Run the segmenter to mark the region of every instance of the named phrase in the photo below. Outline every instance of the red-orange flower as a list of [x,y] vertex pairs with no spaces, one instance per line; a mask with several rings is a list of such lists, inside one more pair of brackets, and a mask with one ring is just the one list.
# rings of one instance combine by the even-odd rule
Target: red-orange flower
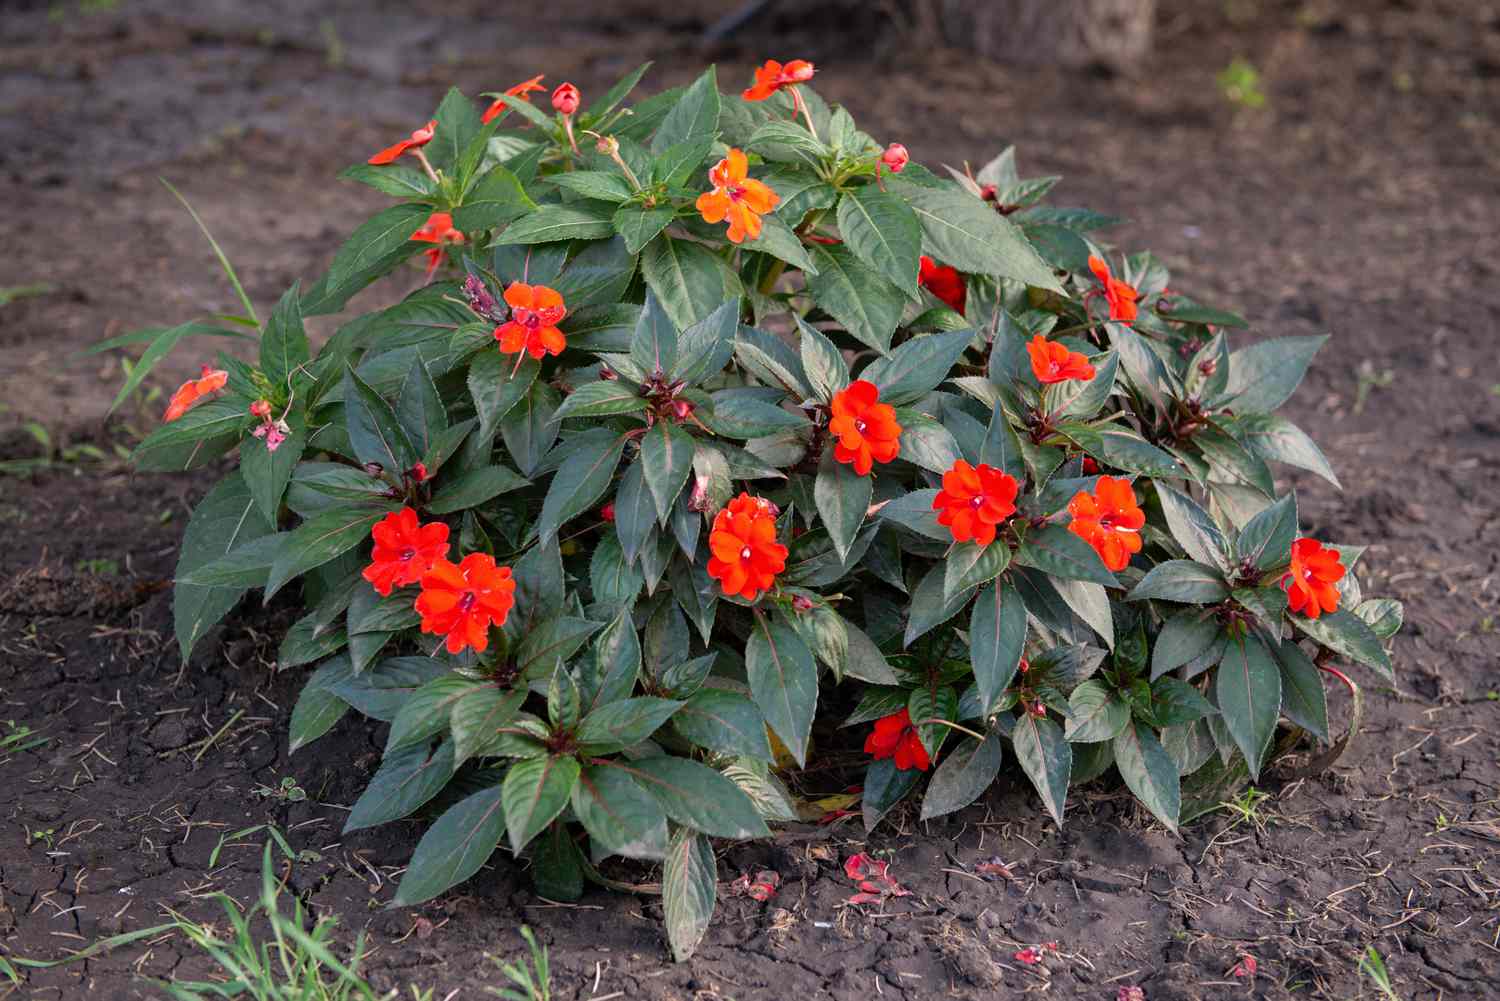
[[861,378],[833,396],[831,403],[832,416],[828,431],[836,438],[835,457],[837,461],[852,464],[859,476],[869,475],[874,461],[888,463],[897,457],[902,427],[896,422],[894,407],[878,402],[878,387]]
[[964,315],[966,300],[966,285],[963,277],[954,267],[936,264],[931,257],[923,255],[919,261],[919,283],[939,299],[960,315]]
[[748,238],[755,241],[763,230],[760,216],[771,211],[780,201],[779,196],[765,184],[747,176],[747,157],[740,149],[730,148],[727,156],[710,169],[709,178],[714,190],[700,194],[695,205],[705,221],[712,224],[729,219],[727,238],[736,245]]
[[566,346],[565,336],[556,326],[567,314],[562,295],[550,287],[514,282],[504,291],[504,299],[512,310],[511,319],[495,328],[494,335],[502,352],[509,354],[525,351],[533,358],[539,359],[548,354],[559,355]]
[[753,601],[773,584],[775,575],[785,569],[788,548],[776,542],[776,525],[774,508],[766,501],[743,492],[716,515],[709,538],[711,554],[707,569],[710,576],[720,581],[724,593]]
[[205,364],[201,370],[201,378],[191,379],[182,384],[173,394],[169,401],[169,405],[163,416],[163,422],[170,422],[179,418],[201,399],[224,388],[228,380],[227,370],[212,369]]
[[368,163],[372,165],[386,165],[392,163],[402,155],[413,149],[418,149],[431,141],[434,135],[437,124],[436,120],[431,120],[423,127],[413,132],[408,139],[402,140],[386,148],[369,158]]
[[393,588],[418,583],[422,577],[448,550],[449,527],[445,524],[438,522],[421,525],[415,510],[404,506],[401,511],[389,514],[373,526],[371,533],[375,543],[371,562],[361,574],[381,596],[389,596]]
[[451,214],[444,212],[433,212],[427,220],[409,239],[416,241],[438,244],[424,252],[428,262],[427,277],[429,281],[443,259],[443,246],[449,244],[461,244],[465,242],[465,235],[459,230],[454,228]]
[[925,772],[930,766],[930,757],[913,724],[908,710],[904,708],[899,712],[876,720],[872,732],[868,735],[863,749],[876,760],[893,758],[897,770],[908,770],[914,768]]
[[1049,341],[1038,333],[1027,345],[1033,372],[1038,381],[1044,385],[1071,380],[1089,381],[1095,377],[1095,370],[1083,354],[1071,351],[1064,344]]
[[748,101],[764,101],[782,88],[811,80],[815,73],[815,66],[810,62],[798,59],[783,64],[775,60],[768,60],[754,71],[755,81],[753,85],[742,92],[742,97]]
[[1099,476],[1093,495],[1083,491],[1078,492],[1069,503],[1067,509],[1072,517],[1068,528],[1091,545],[1109,570],[1118,572],[1127,566],[1133,553],[1139,552],[1142,547],[1140,532],[1146,520],[1128,480],[1108,476]]
[[1136,318],[1138,293],[1134,287],[1113,277],[1107,263],[1101,258],[1091,255],[1088,260],[1088,264],[1095,277],[1101,282],[1110,312],[1110,319],[1126,324],[1132,323]]
[[581,96],[577,87],[569,82],[564,82],[555,89],[551,96],[551,102],[554,109],[564,115],[572,115],[577,109],[581,101]]
[[[547,89],[541,83],[545,75],[538,75],[530,79],[517,84],[507,89],[504,94],[530,101],[529,94]],[[507,111],[510,106],[501,99],[496,99],[482,115],[482,122],[486,124]]]
[[933,499],[932,509],[939,512],[937,519],[939,524],[949,527],[956,542],[972,542],[986,547],[995,540],[997,526],[1016,512],[1015,500],[1019,489],[1017,481],[1010,475],[987,464],[973,466],[960,458],[943,476],[943,487]]
[[456,565],[440,557],[421,578],[422,590],[415,603],[415,608],[422,617],[421,632],[446,636],[446,650],[456,655],[468,646],[481,653],[487,648],[490,625],[503,625],[514,604],[515,583],[510,567],[497,567],[492,557],[482,553],[473,553]]
[[1339,551],[1321,545],[1316,539],[1305,537],[1296,540],[1291,547],[1290,559],[1291,569],[1281,580],[1282,587],[1286,590],[1290,609],[1315,620],[1325,612],[1332,612],[1337,609],[1339,598],[1336,582],[1344,577],[1347,569],[1341,564]]

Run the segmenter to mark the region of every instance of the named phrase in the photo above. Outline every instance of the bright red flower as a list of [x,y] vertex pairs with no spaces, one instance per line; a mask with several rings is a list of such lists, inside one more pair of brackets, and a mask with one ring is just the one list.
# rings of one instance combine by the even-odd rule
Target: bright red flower
[[747,176],[747,156],[738,148],[730,148],[727,156],[710,169],[709,178],[714,190],[701,194],[696,201],[696,207],[705,221],[712,224],[729,219],[727,238],[734,243],[758,239],[762,229],[761,216],[771,211],[780,201],[779,196],[764,183]]
[[900,173],[910,160],[907,148],[899,143],[890,143],[882,154],[880,159],[882,164],[893,173]]
[[1069,529],[1093,547],[1109,570],[1118,571],[1126,568],[1132,554],[1140,551],[1142,547],[1140,532],[1146,520],[1128,480],[1107,476],[1099,476],[1093,495],[1083,491],[1078,492],[1069,503],[1067,509],[1072,517]]
[[1016,512],[1015,502],[1019,487],[1016,479],[1000,470],[982,463],[974,467],[960,458],[943,476],[943,487],[933,499],[932,509],[938,511],[937,523],[949,527],[956,542],[972,542],[986,547],[995,540],[997,526]]
[[966,285],[963,276],[954,267],[936,264],[930,257],[923,255],[919,261],[919,283],[939,299],[960,315],[964,315],[966,300]]
[[424,252],[428,262],[427,277],[429,281],[443,259],[443,246],[450,244],[461,244],[465,242],[465,235],[454,227],[451,214],[443,212],[433,212],[423,225],[411,235],[410,240],[438,244]]
[[163,422],[170,422],[179,418],[200,400],[224,388],[228,380],[227,370],[212,369],[205,364],[201,370],[201,378],[185,381],[173,394],[169,401],[169,405],[163,416]]
[[421,629],[423,633],[446,635],[446,650],[456,655],[468,646],[481,653],[486,649],[490,625],[502,626],[514,604],[515,583],[510,567],[497,567],[492,557],[482,553],[473,553],[456,565],[440,557],[421,578],[422,590],[415,603],[415,608],[422,615]]
[[764,500],[743,492],[716,515],[709,538],[711,554],[707,569],[710,576],[720,581],[724,593],[753,601],[773,584],[775,575],[785,569],[788,548],[776,542],[776,525],[774,507]]
[[1095,475],[1099,473],[1099,467],[1097,461],[1093,458],[1089,456],[1084,456],[1082,460],[1082,472],[1086,475]]
[[1291,547],[1290,558],[1291,570],[1281,578],[1281,586],[1286,590],[1290,609],[1312,619],[1318,619],[1322,613],[1336,611],[1340,595],[1335,583],[1344,577],[1347,569],[1341,564],[1339,551],[1321,545],[1316,539],[1305,537],[1296,540]]
[[608,502],[600,508],[600,515],[603,521],[608,522],[614,522],[616,517],[615,507],[613,502]]
[[872,732],[868,735],[863,749],[876,760],[893,758],[897,770],[909,770],[913,768],[923,771],[928,770],[931,764],[929,755],[918,734],[907,709],[903,708],[900,712],[876,720]]
[[[544,91],[545,87],[540,84],[545,75],[538,75],[530,79],[517,84],[507,89],[504,94],[530,101],[529,94],[533,92]],[[481,121],[486,124],[507,111],[509,106],[504,100],[496,99],[484,113]]]
[[835,394],[831,402],[832,417],[829,424],[829,433],[836,437],[835,456],[837,461],[851,464],[860,476],[870,475],[873,461],[888,463],[897,457],[902,427],[896,421],[894,407],[878,402],[878,387],[863,379],[853,382],[843,390]]
[[581,95],[577,87],[569,82],[564,82],[553,91],[551,98],[552,105],[554,109],[564,115],[572,115],[577,109],[581,101]]
[[408,139],[402,140],[386,148],[369,158],[368,163],[372,165],[387,165],[394,162],[402,155],[413,149],[418,149],[431,141],[434,135],[437,124],[436,120],[431,120],[423,127],[413,132]]
[[513,311],[510,320],[495,329],[494,335],[502,352],[509,354],[525,351],[535,360],[547,354],[559,355],[566,346],[565,336],[556,326],[567,314],[563,298],[558,292],[546,286],[512,282],[505,291],[504,298]]
[[1107,263],[1101,258],[1091,255],[1088,260],[1089,268],[1103,286],[1110,313],[1110,319],[1126,324],[1131,324],[1136,318],[1138,293],[1134,287],[1113,277]]
[[389,514],[372,527],[371,533],[375,543],[371,562],[361,574],[381,596],[389,596],[393,588],[418,583],[422,577],[448,550],[449,527],[445,524],[438,522],[420,525],[416,511],[404,506],[401,511]]
[[1038,333],[1027,345],[1033,373],[1040,383],[1045,385],[1072,380],[1088,381],[1094,378],[1095,370],[1083,354],[1071,351],[1064,344],[1049,341]]
[[767,60],[763,65],[755,70],[755,83],[741,93],[744,100],[751,101],[764,101],[782,88],[811,80],[816,72],[813,63],[803,60],[793,60],[784,64],[774,60]]

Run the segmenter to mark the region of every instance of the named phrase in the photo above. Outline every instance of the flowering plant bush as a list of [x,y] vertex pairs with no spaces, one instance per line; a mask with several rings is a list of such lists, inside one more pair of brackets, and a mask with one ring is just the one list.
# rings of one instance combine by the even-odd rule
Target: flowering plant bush
[[[713,838],[754,838],[805,808],[781,777],[850,726],[868,756],[860,808],[869,827],[919,788],[923,819],[959,810],[992,785],[1008,750],[1059,824],[1070,787],[1114,769],[1154,817],[1173,830],[1273,757],[1279,723],[1331,740],[1322,676],[1342,657],[1391,676],[1383,641],[1400,626],[1396,602],[1364,599],[1352,572],[1362,549],[1301,537],[1295,495],[1276,496],[1271,461],[1336,478],[1311,438],[1273,411],[1292,394],[1323,338],[1282,338],[1230,350],[1240,318],[1169,291],[1167,269],[1148,253],[1112,259],[1095,235],[1117,219],[1041,203],[1057,178],[1019,178],[1010,149],[975,174],[936,175],[867,135],[812,90],[813,65],[767,62],[742,95],[721,95],[712,68],[690,85],[623,107],[645,66],[588,107],[571,83],[553,91],[551,115],[530,102],[540,77],[495,96],[484,114],[455,90],[423,127],[344,174],[397,200],[353,232],[317,285],[290,289],[262,325],[247,298],[242,324],[259,328],[258,365],[226,356],[174,396],[167,422],[137,449],[142,468],[191,469],[238,447],[239,463],[193,513],[177,571],[176,628],[183,655],[252,587],[270,597],[297,581],[306,610],[280,646],[282,668],[317,663],[292,715],[293,750],[323,736],[350,708],[390,725],[382,763],[345,825],[351,831],[425,811],[433,820],[400,883],[395,902],[415,905],[470,877],[506,838],[548,898],[574,899],[610,855],[660,861],[668,937],[680,958],[698,943],[715,905]],[[313,354],[302,325],[420,254],[429,280],[397,305],[355,317]],[[187,334],[237,332],[196,323],[156,334],[151,361]]]

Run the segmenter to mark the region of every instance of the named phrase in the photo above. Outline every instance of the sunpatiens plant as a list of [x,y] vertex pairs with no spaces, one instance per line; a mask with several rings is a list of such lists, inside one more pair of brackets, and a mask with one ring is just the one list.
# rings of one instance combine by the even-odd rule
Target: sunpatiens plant
[[[325,734],[350,708],[389,727],[382,764],[347,819],[350,831],[417,814],[432,819],[396,891],[397,904],[418,904],[468,879],[505,839],[549,899],[575,899],[613,855],[659,862],[669,940],[678,958],[694,950],[715,905],[713,838],[753,838],[809,812],[798,770],[814,753],[863,769],[862,817],[869,827],[910,796],[926,819],[964,808],[996,781],[1008,752],[1059,824],[1070,787],[1113,771],[1168,829],[1214,804],[1304,734],[1332,743],[1323,678],[1340,658],[1392,675],[1383,642],[1401,623],[1395,601],[1364,598],[1352,572],[1362,549],[1302,536],[1294,495],[1277,496],[1271,462],[1336,478],[1315,443],[1274,411],[1292,394],[1323,338],[1277,338],[1230,350],[1239,318],[1167,290],[1167,269],[1148,253],[1119,257],[1096,235],[1117,219],[1041,203],[1057,178],[1019,178],[1010,149],[973,174],[924,170],[899,143],[880,144],[812,90],[812,64],[767,62],[742,94],[721,95],[715,73],[625,108],[644,66],[590,105],[570,83],[552,89],[551,113],[531,104],[540,76],[476,104],[452,91],[425,126],[343,174],[395,199],[353,232],[316,285],[290,288],[263,323],[242,293],[245,317],[154,332],[148,363],[189,334],[258,336],[256,365],[225,355],[175,394],[165,422],[136,451],[143,469],[203,468],[237,448],[239,465],[206,495],[188,526],[176,579],[176,630],[184,658],[248,589],[296,589],[306,610],[279,648],[283,670],[316,664],[292,714],[294,751]],[[413,290],[401,303],[351,318],[314,354],[303,326],[385,276]]]

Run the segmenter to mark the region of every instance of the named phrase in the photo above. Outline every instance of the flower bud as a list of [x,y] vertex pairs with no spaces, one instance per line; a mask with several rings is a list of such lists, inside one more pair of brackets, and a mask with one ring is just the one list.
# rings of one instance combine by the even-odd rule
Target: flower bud
[[689,508],[694,511],[701,512],[707,511],[709,506],[707,491],[707,481],[700,477],[695,477],[694,486],[689,499]]
[[890,143],[881,156],[881,162],[893,173],[900,173],[909,162],[909,155],[905,146],[899,143]]
[[425,464],[421,462],[417,462],[410,471],[411,476],[417,483],[425,482],[428,478],[428,472]]
[[271,404],[266,399],[259,399],[251,403],[248,411],[254,416],[258,418],[264,418],[270,415],[271,409]]
[[1211,377],[1216,373],[1217,367],[1217,359],[1210,358],[1200,363],[1198,367],[1200,373],[1205,377]]
[[980,196],[983,201],[993,202],[998,200],[998,194],[997,187],[992,184],[986,184],[981,187]]
[[478,316],[497,323],[502,317],[502,311],[497,301],[478,276],[470,274],[465,279],[463,290],[469,306]]
[[601,507],[600,511],[600,515],[603,520],[611,523],[615,521],[615,505],[611,501]]
[[792,603],[793,608],[800,612],[805,612],[813,609],[814,603],[808,598],[800,594],[793,596]]
[[1019,662],[1019,673],[1024,675],[1029,671],[1030,667],[1028,659],[1024,657],[1022,657]]
[[693,412],[694,406],[689,400],[678,399],[671,402],[672,409],[674,414],[679,421],[687,419]]
[[600,367],[599,378],[604,381],[617,381],[618,375],[609,366],[605,365]]
[[618,153],[619,147],[618,141],[612,136],[602,135],[598,137],[596,144],[596,151],[603,155],[614,157]]
[[383,467],[380,463],[370,462],[364,464],[363,468],[366,473],[372,476],[379,476],[383,471]]
[[572,83],[564,82],[554,90],[551,98],[554,109],[564,115],[571,115],[577,111],[581,98],[579,90]]
[[1085,456],[1082,462],[1082,470],[1085,475],[1095,475],[1099,473],[1099,467],[1097,461],[1091,457]]

